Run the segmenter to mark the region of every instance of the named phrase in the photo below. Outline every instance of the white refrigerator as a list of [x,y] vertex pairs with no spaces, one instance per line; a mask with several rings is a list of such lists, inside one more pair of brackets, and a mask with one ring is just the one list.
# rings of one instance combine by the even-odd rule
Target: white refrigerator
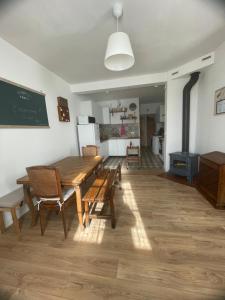
[[82,157],[82,147],[88,145],[95,145],[99,147],[100,147],[100,140],[99,125],[94,123],[90,124],[80,125],[77,125],[78,131],[78,138],[79,144],[80,154]]

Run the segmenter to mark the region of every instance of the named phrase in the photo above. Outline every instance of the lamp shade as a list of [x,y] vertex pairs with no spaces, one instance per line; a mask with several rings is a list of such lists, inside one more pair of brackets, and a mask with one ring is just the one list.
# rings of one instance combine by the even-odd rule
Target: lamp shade
[[114,32],[116,33],[112,33],[109,37],[106,51],[105,56],[104,64],[107,69],[114,71],[120,71],[125,70],[131,68],[134,64],[135,61],[129,37],[126,33],[122,32]]

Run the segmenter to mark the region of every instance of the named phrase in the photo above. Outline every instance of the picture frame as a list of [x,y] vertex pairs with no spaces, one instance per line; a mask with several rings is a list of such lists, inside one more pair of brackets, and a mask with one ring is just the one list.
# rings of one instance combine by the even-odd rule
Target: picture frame
[[221,88],[217,90],[216,89],[215,96],[215,106],[214,111],[216,116],[217,115],[224,114],[225,112],[225,87]]
[[70,116],[68,104],[68,100],[62,97],[57,97],[58,104],[57,108],[58,106],[58,111],[59,121],[62,122],[70,122]]

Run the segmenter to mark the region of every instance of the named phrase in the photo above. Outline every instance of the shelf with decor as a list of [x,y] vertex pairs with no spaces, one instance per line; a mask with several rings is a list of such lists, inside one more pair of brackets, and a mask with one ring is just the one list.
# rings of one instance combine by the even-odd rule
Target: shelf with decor
[[113,115],[115,113],[126,113],[127,112],[127,108],[125,107],[118,107],[114,108],[110,108],[109,112],[111,112],[109,113]]
[[125,120],[137,120],[137,116],[133,115],[123,115],[125,116],[121,116],[120,118],[122,121]]

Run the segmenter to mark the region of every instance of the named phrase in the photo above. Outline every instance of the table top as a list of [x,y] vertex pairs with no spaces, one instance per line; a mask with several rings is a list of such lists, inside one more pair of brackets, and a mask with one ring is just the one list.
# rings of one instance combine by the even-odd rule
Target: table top
[[[85,179],[91,175],[96,167],[102,162],[103,158],[103,157],[98,156],[92,157],[94,156],[86,157],[75,156],[71,156],[63,159],[52,164],[50,165],[56,167],[57,167],[60,173],[61,179],[61,184],[65,186],[73,186],[80,185]],[[28,184],[30,183],[29,178],[27,175],[18,179],[17,180],[17,184]]]

